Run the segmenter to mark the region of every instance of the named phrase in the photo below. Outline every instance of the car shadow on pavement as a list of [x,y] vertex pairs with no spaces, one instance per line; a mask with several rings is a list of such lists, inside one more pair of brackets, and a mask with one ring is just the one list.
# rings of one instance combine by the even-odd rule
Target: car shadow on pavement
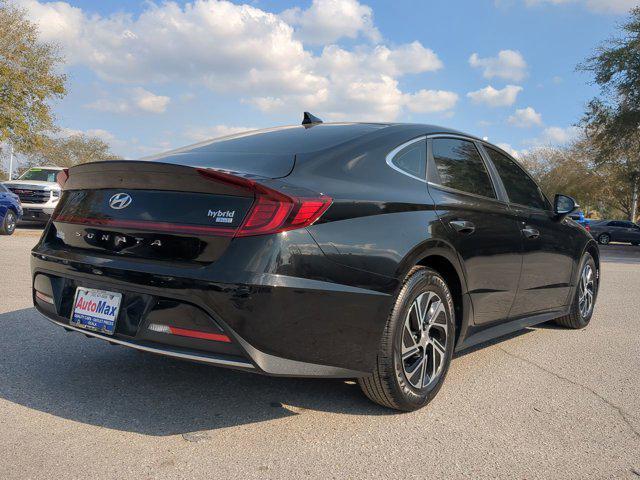
[[395,413],[368,401],[355,383],[339,380],[275,378],[191,363],[139,352],[75,333],[69,333],[51,324],[30,307],[0,315],[0,398],[36,410],[80,422],[118,430],[161,436],[210,430],[288,417],[310,410],[361,415],[386,415]]

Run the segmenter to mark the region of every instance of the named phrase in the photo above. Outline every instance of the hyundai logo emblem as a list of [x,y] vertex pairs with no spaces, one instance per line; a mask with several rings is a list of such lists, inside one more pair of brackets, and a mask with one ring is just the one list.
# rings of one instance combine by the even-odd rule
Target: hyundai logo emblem
[[109,206],[113,209],[120,210],[125,208],[129,206],[132,202],[132,198],[129,194],[125,193],[118,193],[114,195],[109,199]]

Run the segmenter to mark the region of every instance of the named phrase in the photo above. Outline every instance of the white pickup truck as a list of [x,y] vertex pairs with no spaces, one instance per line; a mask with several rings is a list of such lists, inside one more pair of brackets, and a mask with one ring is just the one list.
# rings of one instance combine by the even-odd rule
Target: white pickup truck
[[19,179],[10,181],[4,182],[4,186],[19,196],[24,211],[22,219],[23,222],[39,222],[43,223],[48,221],[60,198],[61,193],[61,189],[56,181],[58,173],[64,168],[52,166],[45,167],[35,167],[31,168],[21,175]]

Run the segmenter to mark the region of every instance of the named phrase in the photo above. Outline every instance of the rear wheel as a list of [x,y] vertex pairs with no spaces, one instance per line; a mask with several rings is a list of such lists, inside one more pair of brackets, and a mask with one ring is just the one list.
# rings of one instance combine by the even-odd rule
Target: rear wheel
[[576,292],[569,314],[563,317],[556,319],[556,323],[567,328],[578,329],[586,327],[590,322],[595,304],[598,287],[597,269],[593,258],[589,253],[585,253],[581,262],[580,271],[580,275]]
[[448,370],[452,356],[455,336],[454,308],[451,294],[444,279],[435,271],[418,266],[407,277],[389,317],[382,336],[374,372],[368,377],[360,378],[358,382],[366,396],[378,404],[391,408],[404,411],[413,411],[425,406],[439,391]]
[[599,243],[605,245],[609,244],[611,240],[610,234],[604,233],[600,235],[599,234],[598,241]]
[[0,235],[11,235],[14,233],[16,226],[17,218],[15,214],[12,210],[8,210],[5,215],[4,219],[0,227]]

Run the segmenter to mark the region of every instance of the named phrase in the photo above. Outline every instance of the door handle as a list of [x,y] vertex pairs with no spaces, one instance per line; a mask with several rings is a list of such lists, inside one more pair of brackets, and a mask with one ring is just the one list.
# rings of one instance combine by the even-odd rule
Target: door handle
[[539,237],[541,232],[531,227],[526,226],[528,227],[523,228],[522,231],[525,237],[529,239],[535,239]]
[[453,220],[448,222],[458,233],[465,234],[472,234],[475,230],[475,225],[471,222],[463,220]]

